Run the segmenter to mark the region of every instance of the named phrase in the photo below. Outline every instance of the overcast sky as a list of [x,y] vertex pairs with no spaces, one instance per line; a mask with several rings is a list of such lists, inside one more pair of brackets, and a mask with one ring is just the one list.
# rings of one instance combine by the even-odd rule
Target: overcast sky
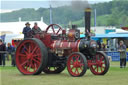
[[[72,0],[0,0],[1,4],[1,9],[14,9],[29,8],[36,8],[45,7],[49,7],[49,2],[54,6],[58,6],[70,4]],[[104,2],[109,1],[113,1],[111,0],[88,0],[90,4],[91,3]]]

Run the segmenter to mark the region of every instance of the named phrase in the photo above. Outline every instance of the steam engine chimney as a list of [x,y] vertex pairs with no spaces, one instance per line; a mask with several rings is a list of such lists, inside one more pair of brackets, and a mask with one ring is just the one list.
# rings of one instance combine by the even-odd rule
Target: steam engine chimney
[[85,11],[85,36],[86,36],[89,41],[90,39],[90,27],[91,23],[90,25],[91,21],[91,8],[86,8]]

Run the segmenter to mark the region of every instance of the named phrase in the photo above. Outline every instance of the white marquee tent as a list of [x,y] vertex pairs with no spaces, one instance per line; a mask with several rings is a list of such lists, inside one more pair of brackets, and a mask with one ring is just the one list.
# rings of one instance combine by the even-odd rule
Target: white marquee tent
[[46,24],[42,21],[23,21],[19,22],[12,22],[0,23],[0,31],[9,31],[13,33],[14,34],[18,34],[22,33],[23,28],[25,27],[25,23],[28,22],[32,25],[30,25],[31,29],[33,27],[35,22],[37,22],[39,27],[43,30],[45,30],[46,29],[48,25]]
[[[49,26],[43,22],[43,20],[39,21],[26,21],[12,22],[8,22],[0,23],[0,32],[3,33],[4,31],[5,37],[4,39],[5,43],[11,43],[12,39],[23,38],[23,34],[21,34],[23,30],[24,26],[25,28],[25,23],[28,22],[32,25],[30,25],[31,29],[33,27],[35,22],[37,22],[39,27],[43,30],[44,30]],[[0,35],[1,37],[1,33]]]

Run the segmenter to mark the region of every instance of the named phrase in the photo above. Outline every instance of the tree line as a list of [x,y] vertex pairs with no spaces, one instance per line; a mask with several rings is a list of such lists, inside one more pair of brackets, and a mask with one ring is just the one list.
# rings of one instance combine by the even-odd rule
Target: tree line
[[[113,1],[101,3],[91,4],[92,12],[91,25],[94,26],[94,9],[96,9],[97,13],[97,26],[128,26],[128,0],[123,0],[119,1],[117,0],[113,0]],[[21,17],[22,21],[35,21],[40,20],[41,17],[43,17],[45,23],[49,24],[50,21],[49,16],[49,8],[40,8],[35,10],[34,8],[26,8],[19,10],[8,13],[1,13],[1,22],[7,22],[18,21],[18,18]],[[67,26],[67,25],[72,23],[73,24],[77,24],[79,26],[84,26],[84,10],[75,10],[70,6],[62,6],[60,7],[52,8],[52,11],[53,23],[59,24],[63,26]]]

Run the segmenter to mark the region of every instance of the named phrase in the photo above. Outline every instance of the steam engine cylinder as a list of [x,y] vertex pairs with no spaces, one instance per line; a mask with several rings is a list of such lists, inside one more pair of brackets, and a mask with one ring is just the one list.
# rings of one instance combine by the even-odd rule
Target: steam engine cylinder
[[79,52],[86,53],[92,55],[94,55],[95,51],[96,53],[96,49],[97,45],[96,42],[92,40],[88,41],[84,39],[82,40],[78,40],[75,42],[61,41],[62,40],[57,41],[59,40],[54,41],[51,45],[52,50],[53,49],[55,53],[60,55],[60,56],[64,55],[68,55],[72,53],[73,52]]
[[79,52],[79,48],[80,40],[78,40],[75,42],[70,42],[58,40],[55,40],[51,45],[52,49],[62,49],[67,50],[65,49],[69,50],[68,49],[72,50],[72,52]]

